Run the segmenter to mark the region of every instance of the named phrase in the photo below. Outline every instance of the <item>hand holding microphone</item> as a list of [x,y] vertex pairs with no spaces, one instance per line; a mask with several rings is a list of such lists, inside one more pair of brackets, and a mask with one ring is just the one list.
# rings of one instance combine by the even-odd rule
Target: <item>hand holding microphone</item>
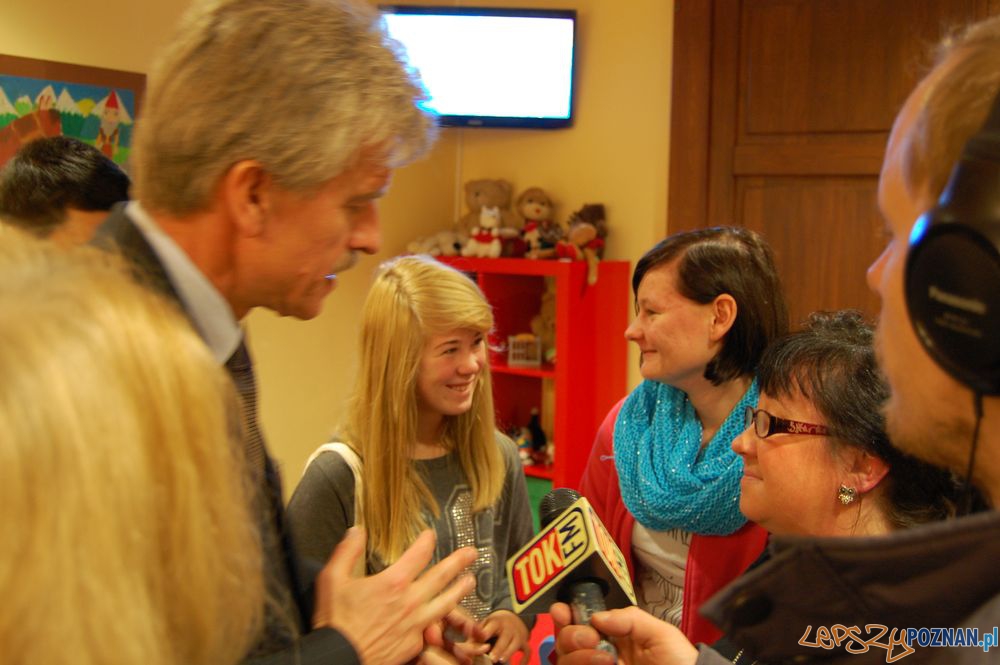
[[[570,610],[568,606],[560,603],[552,606],[552,618],[556,628],[555,652],[560,665],[612,665],[616,662],[622,665],[696,665],[700,652],[676,627],[634,606],[595,614],[590,627],[570,625]],[[617,657],[603,651],[597,650],[601,634],[613,636],[618,653]]]
[[[539,515],[542,528],[537,536],[507,561],[507,574],[514,610],[520,614],[545,612],[554,601],[563,601],[572,607],[574,623],[586,624],[594,612],[634,605],[635,599],[624,558],[587,500],[571,489],[559,488],[548,493],[540,503]],[[616,656],[615,647],[609,640],[603,640],[598,648]]]

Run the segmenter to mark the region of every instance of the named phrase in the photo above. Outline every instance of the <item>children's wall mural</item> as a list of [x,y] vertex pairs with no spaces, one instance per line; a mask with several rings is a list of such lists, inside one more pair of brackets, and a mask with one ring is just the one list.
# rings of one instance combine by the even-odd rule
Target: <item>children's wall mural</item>
[[36,138],[61,134],[79,139],[95,146],[117,163],[127,167],[138,106],[145,82],[145,76],[141,74],[10,56],[0,55],[0,166],[4,163],[24,144]]

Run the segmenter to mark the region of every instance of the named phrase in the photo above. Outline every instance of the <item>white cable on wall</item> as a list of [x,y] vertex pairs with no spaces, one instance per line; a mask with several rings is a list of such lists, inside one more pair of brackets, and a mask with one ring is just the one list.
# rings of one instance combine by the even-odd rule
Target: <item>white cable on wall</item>
[[[464,128],[454,128],[457,132],[455,168],[454,187],[453,210],[452,224],[457,224],[462,215],[463,207],[463,167],[464,145]],[[460,0],[453,0],[452,4],[456,7],[460,5]]]
[[456,150],[454,186],[453,212],[452,223],[455,224],[461,218],[463,206],[463,185],[462,181],[463,169],[464,128],[455,128],[451,131],[457,131]]

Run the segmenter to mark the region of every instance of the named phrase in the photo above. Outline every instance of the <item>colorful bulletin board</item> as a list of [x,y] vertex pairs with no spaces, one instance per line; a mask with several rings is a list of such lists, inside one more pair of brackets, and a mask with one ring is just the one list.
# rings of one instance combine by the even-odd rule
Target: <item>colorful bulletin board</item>
[[0,54],[0,167],[24,144],[36,138],[61,134],[76,138],[95,146],[117,163],[126,167],[132,144],[132,135],[145,83],[145,74],[33,59]]

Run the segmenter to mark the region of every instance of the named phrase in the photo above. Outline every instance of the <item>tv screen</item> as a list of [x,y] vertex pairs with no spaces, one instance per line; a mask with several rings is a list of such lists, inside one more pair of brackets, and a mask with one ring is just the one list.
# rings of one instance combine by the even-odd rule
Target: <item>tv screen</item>
[[380,5],[388,34],[403,45],[409,65],[419,72],[429,97],[424,107],[438,115],[441,126],[554,128],[570,126],[573,114],[573,79],[576,11],[556,10],[399,5]]

